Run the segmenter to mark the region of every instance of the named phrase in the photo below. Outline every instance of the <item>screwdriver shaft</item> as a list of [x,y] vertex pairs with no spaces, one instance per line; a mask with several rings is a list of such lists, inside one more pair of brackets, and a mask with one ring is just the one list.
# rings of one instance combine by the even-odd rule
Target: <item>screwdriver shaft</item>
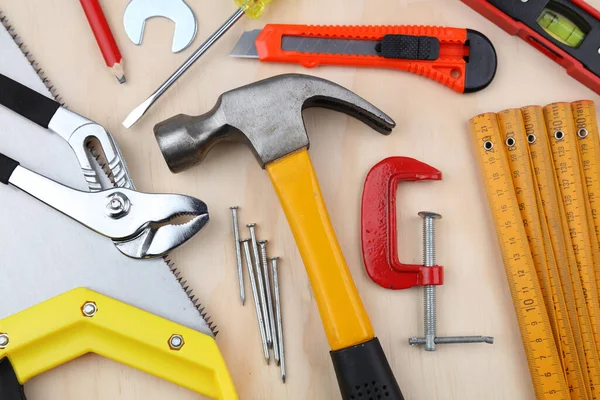
[[248,269],[248,274],[250,278],[251,285],[255,306],[261,339],[262,344],[263,348],[264,356],[268,365],[270,358],[268,347],[266,339],[266,331],[261,309],[260,304],[254,272],[254,271],[249,245],[250,239],[246,239],[242,241],[246,262]]
[[161,86],[157,89],[142,103],[129,114],[123,123],[124,128],[129,128],[139,120],[145,113],[175,81],[185,73],[189,68],[193,64],[226,32],[244,15],[244,10],[240,8],[216,31],[196,50],[192,54]]

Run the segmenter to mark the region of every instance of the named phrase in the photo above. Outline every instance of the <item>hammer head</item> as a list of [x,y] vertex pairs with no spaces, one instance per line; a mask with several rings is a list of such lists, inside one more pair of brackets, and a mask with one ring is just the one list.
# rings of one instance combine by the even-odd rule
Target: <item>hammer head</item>
[[303,120],[302,111],[310,107],[322,107],[342,112],[360,120],[382,134],[389,134],[395,125],[394,121],[379,109],[346,88],[324,79],[302,74],[287,74],[277,76],[229,91],[220,96],[214,108],[204,115],[193,117],[185,115],[177,115],[156,125],[154,131],[160,148],[171,171],[180,172],[202,161],[213,146],[221,140],[242,140],[250,145],[259,163],[263,168],[269,163],[310,145]]

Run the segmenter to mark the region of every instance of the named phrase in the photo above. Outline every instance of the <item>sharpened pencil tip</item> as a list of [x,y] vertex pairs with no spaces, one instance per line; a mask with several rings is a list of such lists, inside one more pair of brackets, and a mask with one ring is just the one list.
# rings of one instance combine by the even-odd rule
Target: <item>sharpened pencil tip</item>
[[117,77],[117,81],[118,80],[120,84],[122,84],[126,83],[126,78],[124,74],[123,76],[119,77]]

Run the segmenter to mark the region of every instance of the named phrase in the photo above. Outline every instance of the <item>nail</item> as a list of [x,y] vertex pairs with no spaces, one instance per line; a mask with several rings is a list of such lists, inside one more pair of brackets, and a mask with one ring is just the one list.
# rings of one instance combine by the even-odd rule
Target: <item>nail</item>
[[[246,225],[250,231],[252,246],[254,257],[254,265],[256,269],[256,277],[258,284],[259,293],[261,304],[262,312],[265,319],[266,324],[268,324],[269,317],[268,314],[266,296],[265,287],[265,283],[269,283],[263,281],[264,276],[262,270],[262,266],[261,259],[259,253],[255,230],[256,224],[252,223]],[[270,329],[266,329],[266,337],[268,346],[272,348],[272,340],[271,333]]]
[[276,331],[274,310],[271,289],[271,281],[269,277],[269,268],[267,256],[267,248],[266,250],[267,240],[262,240],[258,242],[261,254],[261,259],[263,267],[264,279],[266,283],[265,287],[266,291],[267,303],[269,315],[269,325],[271,332],[272,342],[275,360],[278,365],[279,363],[279,351]]
[[277,320],[277,331],[279,347],[279,355],[280,361],[281,377],[284,384],[286,380],[286,369],[285,364],[284,345],[283,332],[282,317],[282,313],[281,306],[279,285],[278,270],[278,257],[274,257],[276,258],[271,258],[271,265],[272,273],[273,285],[275,300],[275,304]]
[[263,347],[264,356],[268,365],[270,358],[268,347],[266,340],[266,331],[259,301],[259,298],[257,288],[252,261],[249,246],[250,239],[246,239],[242,241],[244,252],[252,289],[253,297],[255,306],[261,339]]
[[238,219],[238,206],[230,207],[232,214],[233,231],[234,235],[235,246],[237,265],[240,297],[242,305],[246,304],[245,303],[245,293],[242,261],[240,241]]

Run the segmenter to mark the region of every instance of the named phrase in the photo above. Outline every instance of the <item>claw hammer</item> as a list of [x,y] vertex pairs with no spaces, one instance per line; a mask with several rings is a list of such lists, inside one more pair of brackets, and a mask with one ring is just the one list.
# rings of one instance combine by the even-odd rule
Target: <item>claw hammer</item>
[[179,172],[201,162],[212,147],[222,140],[237,139],[249,144],[262,168],[266,169],[276,190],[299,249],[313,290],[331,350],[331,356],[343,399],[358,398],[374,392],[385,393],[389,399],[403,400],[402,394],[371,324],[349,271],[334,232],[308,152],[309,142],[302,115],[303,109],[311,107],[322,107],[342,112],[358,119],[382,134],[389,134],[395,125],[391,118],[371,104],[347,89],[327,80],[300,74],[286,74],[263,80],[222,94],[212,110],[201,116],[178,115],[156,125],[154,131],[158,144],[171,171]]

